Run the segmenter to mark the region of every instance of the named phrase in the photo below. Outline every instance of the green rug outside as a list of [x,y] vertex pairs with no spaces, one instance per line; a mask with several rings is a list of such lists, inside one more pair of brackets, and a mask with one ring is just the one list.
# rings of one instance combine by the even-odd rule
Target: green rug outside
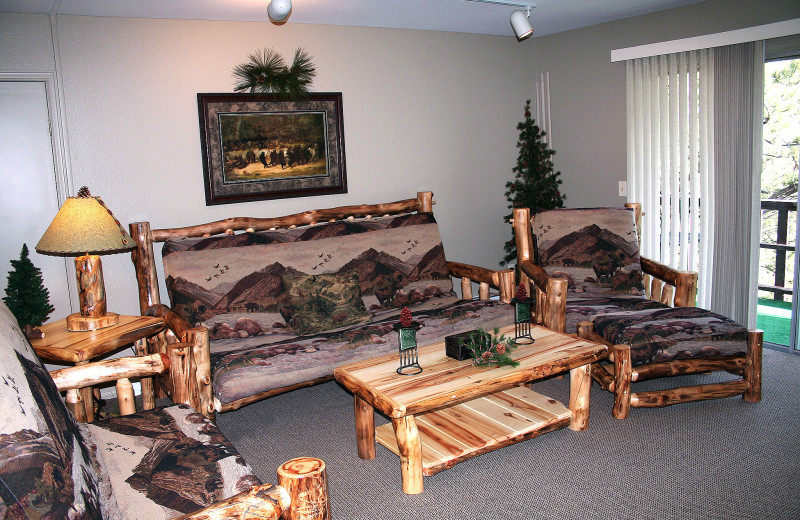
[[758,299],[757,327],[764,331],[764,341],[781,345],[788,346],[790,342],[791,310],[791,302],[782,302],[769,299]]

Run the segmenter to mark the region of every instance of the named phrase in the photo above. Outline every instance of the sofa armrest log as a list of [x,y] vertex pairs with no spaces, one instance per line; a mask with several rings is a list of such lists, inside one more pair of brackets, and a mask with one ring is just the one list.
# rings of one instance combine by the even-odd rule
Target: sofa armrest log
[[509,269],[499,270],[493,270],[468,264],[448,261],[447,264],[448,272],[451,276],[462,279],[462,299],[472,299],[473,295],[471,282],[475,282],[479,284],[479,299],[484,300],[489,299],[489,287],[494,288],[499,290],[499,297],[502,302],[508,303],[513,296],[514,278],[513,270]]
[[168,384],[171,390],[171,398],[173,402],[189,404],[199,412],[213,421],[215,412],[211,383],[211,369],[209,336],[208,329],[204,327],[193,327],[182,317],[163,304],[159,304],[149,307],[146,311],[146,315],[164,318],[168,328],[182,344],[178,346],[161,345],[161,351],[168,353],[173,368],[171,372]]
[[523,278],[532,281],[535,289],[536,316],[535,321],[549,329],[559,332],[565,332],[566,324],[566,304],[568,285],[567,280],[549,277],[542,267],[529,260],[522,260],[517,266]]
[[[643,273],[652,277],[651,283],[644,283],[648,298],[677,307],[692,307],[696,306],[697,282],[698,274],[690,271],[681,271],[656,261],[641,256],[641,264]],[[664,282],[672,287],[667,291],[663,287]]]
[[286,462],[277,469],[278,485],[266,484],[252,488],[251,490],[219,502],[192,514],[181,517],[177,520],[241,520],[257,518],[267,520],[299,520],[312,518],[320,520],[330,520],[327,475],[324,460],[308,457],[299,457]]

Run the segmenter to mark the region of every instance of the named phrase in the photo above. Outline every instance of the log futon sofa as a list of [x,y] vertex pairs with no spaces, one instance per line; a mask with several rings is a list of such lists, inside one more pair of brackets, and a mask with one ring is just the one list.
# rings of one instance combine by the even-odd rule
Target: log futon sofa
[[[592,365],[592,377],[605,389],[614,393],[613,417],[627,419],[631,407],[657,407],[694,401],[742,395],[746,401],[757,402],[761,400],[761,359],[763,331],[748,330],[724,316],[695,307],[697,273],[679,271],[639,255],[638,233],[641,211],[641,204],[626,204],[627,208],[562,209],[543,211],[531,217],[528,208],[513,209],[513,224],[518,254],[518,268],[522,283],[534,285],[537,305],[536,320],[548,328],[578,334],[582,337],[607,344],[610,348],[609,358]],[[641,392],[632,392],[632,383],[661,377],[712,372],[725,371],[741,376],[728,381]]]
[[[408,307],[422,327],[417,336],[420,345],[442,340],[444,336],[482,327],[488,330],[514,322],[510,304],[515,279],[512,269],[496,271],[446,260],[442,241],[433,212],[433,193],[421,192],[414,198],[387,203],[314,210],[275,218],[234,218],[182,228],[152,229],[147,221],[129,225],[136,247],[132,254],[138,282],[141,313],[170,316],[183,324],[172,326],[182,332],[152,349],[167,352],[189,380],[177,402],[189,402],[209,417],[285,391],[333,379],[333,369],[342,364],[397,350],[397,333],[392,329],[403,307]],[[154,245],[163,242],[164,275],[172,312],[162,303]],[[452,277],[461,278],[462,298],[454,295]],[[175,349],[167,345],[176,340],[190,347]],[[479,300],[473,300],[473,282],[479,286]],[[499,291],[499,298],[490,297],[491,287]],[[170,381],[161,381],[174,393]]]

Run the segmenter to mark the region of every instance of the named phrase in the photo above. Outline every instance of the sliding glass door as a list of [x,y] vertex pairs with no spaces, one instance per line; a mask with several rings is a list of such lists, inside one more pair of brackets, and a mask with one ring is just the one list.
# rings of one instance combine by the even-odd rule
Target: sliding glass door
[[798,236],[798,165],[800,161],[800,59],[781,59],[767,62],[765,66],[763,149],[763,163],[761,185],[761,241],[759,267],[758,327],[765,331],[765,341],[800,351],[800,339],[798,314],[799,302],[795,273],[800,273],[799,258],[795,253]]

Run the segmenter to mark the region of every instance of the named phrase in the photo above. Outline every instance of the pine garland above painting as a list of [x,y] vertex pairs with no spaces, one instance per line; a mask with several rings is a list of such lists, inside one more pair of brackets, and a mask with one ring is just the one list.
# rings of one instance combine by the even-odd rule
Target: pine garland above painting
[[273,50],[264,48],[249,55],[249,61],[235,67],[233,73],[238,82],[234,87],[235,92],[266,93],[284,95],[293,100],[305,98],[309,93],[309,88],[317,71],[305,49],[297,48],[291,68],[287,66],[283,58]]

